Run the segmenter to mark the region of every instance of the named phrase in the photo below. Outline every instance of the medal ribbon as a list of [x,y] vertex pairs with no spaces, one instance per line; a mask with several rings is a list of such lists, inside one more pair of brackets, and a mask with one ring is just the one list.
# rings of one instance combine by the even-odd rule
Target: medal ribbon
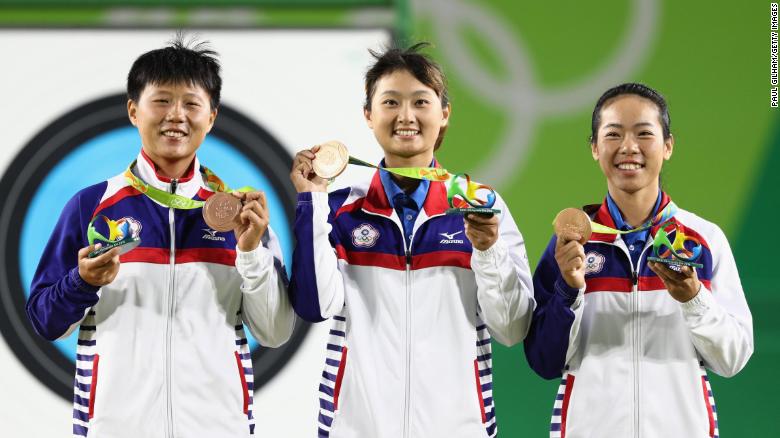
[[[201,208],[205,203],[205,201],[197,201],[177,194],[173,194],[149,185],[133,174],[131,169],[137,164],[134,160],[128,167],[124,173],[125,179],[131,186],[151,199],[171,208],[180,209],[192,209]],[[220,178],[205,166],[201,166],[201,169],[206,176],[206,185],[215,192],[228,192],[232,191]],[[252,187],[246,186],[235,190],[239,192],[244,192],[255,191]]]
[[[495,203],[495,192],[490,186],[472,181],[468,174],[451,174],[444,168],[424,167],[386,168],[350,156],[348,163],[351,164],[383,170],[401,176],[416,179],[423,179],[446,183],[448,202],[453,208],[491,208]],[[488,193],[484,200],[478,198],[477,190],[487,190]]]
[[670,201],[665,208],[660,211],[653,217],[639,227],[629,230],[619,230],[591,221],[591,227],[593,232],[603,234],[627,234],[646,230],[655,226],[663,224],[670,220],[676,214],[678,209],[676,205],[673,201]]

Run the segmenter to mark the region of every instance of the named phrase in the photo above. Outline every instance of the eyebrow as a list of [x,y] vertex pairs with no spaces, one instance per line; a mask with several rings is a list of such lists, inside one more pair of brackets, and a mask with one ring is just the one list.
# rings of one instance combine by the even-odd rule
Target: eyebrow
[[[379,95],[386,95],[401,96],[402,94],[401,92],[394,90],[387,90],[383,92]],[[434,93],[433,93],[429,90],[421,89],[423,90],[418,90],[413,92],[412,95],[425,95],[436,94]]]
[[[175,94],[171,91],[167,90],[159,90],[152,93],[153,96],[166,95],[170,95]],[[195,93],[185,93],[183,96],[186,98],[194,98],[203,99],[201,96]]]
[[[636,123],[633,127],[635,128],[642,127],[651,127],[655,126],[652,123],[648,122],[640,122]],[[608,124],[603,127],[604,129],[609,128],[618,128],[622,129],[624,125],[617,123],[611,123],[609,124]]]

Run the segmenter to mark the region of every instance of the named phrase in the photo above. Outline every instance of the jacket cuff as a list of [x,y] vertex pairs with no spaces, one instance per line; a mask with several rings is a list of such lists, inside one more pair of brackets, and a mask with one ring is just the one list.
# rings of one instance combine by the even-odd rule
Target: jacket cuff
[[561,276],[556,279],[554,288],[556,292],[564,301],[567,305],[571,306],[575,302],[578,297],[585,289],[584,287],[579,289],[570,287]]
[[253,250],[245,252],[241,250],[236,245],[236,265],[241,273],[241,268],[250,268],[255,265],[262,266],[266,263],[273,263],[273,256],[272,252],[261,244]]
[[70,281],[74,289],[78,289],[80,291],[88,293],[96,293],[101,288],[98,286],[94,286],[86,282],[80,275],[78,271],[78,267],[73,267],[75,268],[71,269],[68,275]]
[[487,249],[483,251],[473,247],[473,257],[476,261],[481,262],[489,262],[496,261],[500,260],[507,255],[507,250],[505,246],[501,241],[500,237],[496,242]]
[[310,203],[316,200],[323,199],[327,202],[328,196],[328,192],[313,191],[315,192],[301,192],[297,194],[297,203]]
[[714,299],[709,291],[700,282],[700,288],[695,297],[688,301],[680,304],[682,311],[685,316],[700,316],[705,314],[714,304]]

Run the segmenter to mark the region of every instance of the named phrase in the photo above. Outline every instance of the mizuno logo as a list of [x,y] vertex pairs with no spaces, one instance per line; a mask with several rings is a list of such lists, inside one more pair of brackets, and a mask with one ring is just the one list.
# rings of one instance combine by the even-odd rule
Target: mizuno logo
[[455,239],[455,236],[463,232],[462,230],[452,233],[438,233],[445,238],[440,241],[440,244],[462,244],[465,242],[461,239]]
[[210,240],[215,241],[220,241],[224,242],[226,240],[225,237],[220,236],[216,236],[217,231],[207,228],[203,229],[203,231],[207,233],[202,236],[202,239]]

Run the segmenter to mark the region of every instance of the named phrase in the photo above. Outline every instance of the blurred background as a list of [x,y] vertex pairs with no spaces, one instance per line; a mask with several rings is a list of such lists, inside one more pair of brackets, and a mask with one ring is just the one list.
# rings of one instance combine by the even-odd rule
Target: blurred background
[[[0,398],[0,436],[46,437],[70,435],[73,339],[53,344],[37,339],[26,321],[23,304],[42,248],[53,229],[62,206],[76,191],[122,171],[141,148],[137,134],[126,119],[124,81],[134,59],[143,52],[163,46],[179,28],[208,41],[221,56],[223,68],[223,106],[215,128],[198,156],[231,186],[256,185],[272,197],[272,226],[283,240],[286,260],[291,260],[294,195],[286,176],[295,151],[331,139],[343,140],[355,156],[377,161],[380,151],[362,117],[363,75],[371,59],[366,49],[424,40],[435,44],[429,51],[447,71],[453,108],[451,124],[437,158],[451,171],[465,171],[500,190],[525,238],[532,269],[551,236],[551,219],[561,208],[601,202],[607,191],[603,176],[589,153],[590,113],[600,93],[626,80],[644,82],[667,97],[677,146],[663,173],[664,187],[678,205],[720,225],[730,240],[754,320],[755,353],[745,369],[731,380],[712,376],[721,436],[767,436],[770,432],[774,369],[780,360],[780,303],[769,248],[780,245],[776,224],[780,205],[780,145],[778,109],[770,106],[770,2],[626,0],[536,2],[499,0],[343,0],[137,1],[0,0],[0,234],[0,385],[7,396]],[[255,404],[258,436],[302,437],[316,434],[317,390],[328,323],[301,327],[285,350],[268,352],[254,345],[258,383]],[[546,436],[557,382],[541,380],[528,368],[521,345],[509,348],[494,343],[495,397],[501,437]],[[352,168],[336,184],[350,184],[362,171]]]

